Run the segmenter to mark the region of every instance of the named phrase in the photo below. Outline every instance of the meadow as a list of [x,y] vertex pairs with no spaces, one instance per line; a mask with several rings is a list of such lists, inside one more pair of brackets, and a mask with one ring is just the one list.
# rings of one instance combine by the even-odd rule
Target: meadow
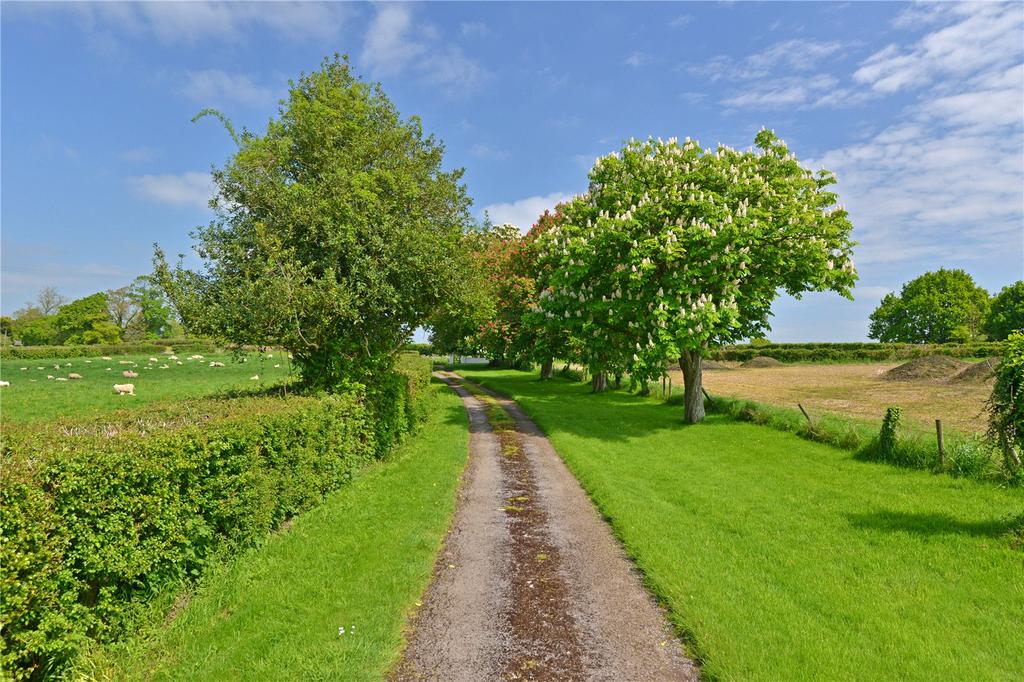
[[1024,667],[1024,640],[1018,636],[1024,613],[1024,490],[855,460],[852,453],[716,414],[699,425],[683,426],[681,408],[618,391],[594,395],[586,385],[562,380],[539,382],[534,373],[462,367],[460,373],[517,400],[540,425],[609,522],[699,660],[708,679],[736,680],[887,679],[1014,679]]
[[[166,400],[176,401],[234,391],[256,391],[280,383],[290,376],[290,363],[286,353],[271,351],[267,353],[180,353],[111,355],[109,361],[99,357],[86,358],[4,359],[0,367],[0,378],[11,383],[0,390],[0,414],[4,423],[22,423],[63,418],[77,419]],[[115,384],[131,383],[135,385],[135,395],[117,395],[112,388]],[[56,377],[67,378],[72,372],[81,375],[81,379],[58,381]],[[138,378],[124,378],[121,373],[128,370],[138,373]],[[211,362],[222,362],[224,367],[210,367]]]

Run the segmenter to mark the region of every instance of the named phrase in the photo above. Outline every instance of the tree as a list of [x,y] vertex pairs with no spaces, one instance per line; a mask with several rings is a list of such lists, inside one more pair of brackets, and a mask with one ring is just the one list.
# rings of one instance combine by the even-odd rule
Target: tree
[[106,294],[109,318],[118,328],[122,336],[128,336],[132,326],[139,317],[142,309],[136,294],[131,286],[120,287],[122,288],[106,290]]
[[996,370],[996,379],[991,396],[987,405],[989,413],[989,425],[987,436],[1003,453],[1005,466],[1008,473],[1019,476],[1024,456],[1024,333],[1014,331],[1009,334],[1006,353]]
[[55,316],[48,316],[46,317],[36,317],[24,322],[19,321],[16,331],[16,336],[21,339],[25,346],[51,345],[56,343],[56,331],[54,327],[54,322]]
[[67,298],[60,294],[56,288],[51,286],[46,286],[40,292],[37,298],[38,306],[44,316],[51,315],[57,313],[60,308],[67,303]]
[[940,269],[922,275],[904,284],[899,294],[887,294],[870,317],[869,337],[883,342],[932,343],[963,342],[979,338],[989,303],[989,293],[976,285],[970,275],[961,269]]
[[983,328],[984,333],[992,340],[1006,340],[1011,332],[1024,330],[1024,281],[1018,281],[1013,284],[1003,288],[992,300]]
[[53,325],[56,343],[63,345],[82,345],[108,343],[115,343],[119,341],[119,329],[109,318],[107,294],[100,292],[63,305],[57,315],[53,316]]
[[290,350],[306,384],[330,389],[347,378],[361,379],[378,370],[387,369],[414,329],[422,324],[454,289],[460,236],[470,217],[461,170],[442,171],[444,146],[432,136],[424,134],[418,117],[403,120],[378,85],[363,83],[350,73],[348,60],[324,60],[322,68],[291,83],[288,96],[262,135],[246,131],[235,137],[240,148],[213,177],[216,188],[214,221],[193,233],[204,265],[198,272],[168,265],[162,251],[156,248],[156,273],[187,329],[237,344],[278,344]]
[[589,193],[568,203],[563,221],[544,236],[544,263],[553,270],[541,303],[546,314],[583,342],[597,391],[605,387],[608,373],[627,371],[642,382],[662,374],[666,357],[677,358],[684,375],[686,422],[693,423],[704,418],[701,361],[711,346],[757,336],[769,329],[770,306],[782,290],[798,298],[802,292],[832,290],[848,298],[857,276],[851,260],[850,221],[831,190],[836,177],[825,169],[815,174],[801,166],[782,141],[764,129],[755,138],[756,150],[738,151],[719,144],[717,150],[703,150],[695,141],[629,141],[621,151],[599,159],[590,173]]

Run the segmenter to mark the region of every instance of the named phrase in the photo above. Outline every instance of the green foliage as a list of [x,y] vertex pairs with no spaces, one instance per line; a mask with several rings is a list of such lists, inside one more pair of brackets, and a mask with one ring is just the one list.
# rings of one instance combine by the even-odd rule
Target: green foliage
[[764,337],[756,337],[751,339],[750,340],[749,345],[754,348],[762,348],[767,347],[772,345],[770,340]]
[[901,418],[901,409],[896,406],[890,406],[887,410],[883,420],[879,435],[878,446],[879,452],[883,459],[892,459],[895,454],[899,439],[899,430]]
[[1024,281],[1018,281],[1013,284],[1004,288],[992,299],[988,314],[983,329],[985,333],[990,339],[999,340],[1007,339],[1011,332],[1024,330]]
[[724,146],[706,151],[693,141],[630,141],[621,151],[599,159],[590,173],[590,192],[565,206],[564,219],[543,237],[541,265],[551,270],[539,303],[547,317],[582,344],[582,356],[574,359],[590,366],[592,372],[627,373],[641,380],[658,378],[664,372],[664,359],[690,352],[705,354],[710,346],[760,335],[767,328],[771,305],[782,290],[797,297],[804,291],[834,290],[848,297],[856,275],[851,259],[850,222],[831,188],[836,179],[831,172],[806,170],[772,132],[763,130],[755,137],[756,151],[740,152]]
[[24,321],[18,320],[15,326],[15,337],[20,339],[25,346],[43,346],[56,343],[57,339],[57,331],[54,323],[56,315],[55,316],[37,317]]
[[120,338],[120,329],[110,320],[107,293],[100,292],[64,305],[53,318],[53,326],[56,333],[55,340],[58,345],[79,345],[110,344],[118,342]]
[[410,379],[382,382],[371,389],[353,384],[348,392],[318,397],[211,399],[157,406],[108,422],[6,428],[3,435],[0,504],[5,511],[0,522],[0,586],[4,595],[3,667],[16,679],[43,674],[57,674],[77,655],[87,640],[112,641],[129,631],[150,598],[197,577],[214,558],[257,543],[289,517],[320,502],[326,494],[348,482],[360,467],[378,457],[420,418],[430,366],[426,360],[411,357],[399,363]]
[[213,175],[217,190],[214,221],[194,234],[205,267],[199,271],[169,267],[158,248],[155,257],[156,272],[188,331],[237,344],[276,345],[290,350],[306,384],[330,389],[348,378],[362,380],[388,368],[396,351],[448,296],[458,275],[458,244],[469,214],[461,170],[442,171],[444,145],[423,131],[419,118],[403,120],[379,86],[362,82],[352,75],[347,61],[336,57],[293,83],[276,119],[271,119],[262,135],[247,131],[238,136],[239,150]]
[[1024,456],[1024,332],[1015,331],[1010,333],[1007,343],[1006,353],[996,370],[996,379],[992,394],[988,402],[989,420],[988,438],[1003,452],[1006,468],[1020,475]]
[[989,295],[983,288],[976,286],[971,276],[962,269],[940,269],[935,272],[928,272],[905,284],[899,294],[887,294],[870,317],[869,337],[883,342],[932,343],[962,342],[979,340],[989,303]]

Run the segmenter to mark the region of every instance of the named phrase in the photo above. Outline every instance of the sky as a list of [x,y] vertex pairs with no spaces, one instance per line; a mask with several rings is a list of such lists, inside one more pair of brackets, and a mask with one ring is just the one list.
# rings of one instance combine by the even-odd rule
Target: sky
[[463,168],[475,215],[528,228],[545,208],[587,189],[587,173],[595,160],[633,137],[685,137],[747,149],[762,126],[774,129],[807,166],[836,171],[840,198],[853,220],[859,282],[852,302],[833,294],[808,294],[798,301],[783,297],[775,304],[770,339],[779,342],[865,340],[869,314],[884,295],[923,272],[941,267],[961,267],[992,293],[1024,276],[1024,3],[471,3],[374,4],[241,2],[65,3],[3,2],[0,6],[0,309],[8,315],[50,284],[71,298],[121,286],[150,270],[154,242],[171,254],[190,252],[190,231],[209,221],[210,170],[229,158],[234,144],[215,120],[189,121],[202,107],[217,107],[238,126],[262,132],[293,77],[315,69],[328,54],[347,53],[360,77],[379,81],[405,117],[415,115],[446,144],[445,166]]

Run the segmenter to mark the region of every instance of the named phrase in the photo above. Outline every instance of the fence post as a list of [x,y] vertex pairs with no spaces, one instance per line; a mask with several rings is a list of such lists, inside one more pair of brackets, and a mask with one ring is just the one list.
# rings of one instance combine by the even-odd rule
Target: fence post
[[941,419],[935,419],[937,439],[939,462],[940,468],[945,468],[945,457],[942,424]]
[[798,403],[798,406],[800,410],[803,414],[807,420],[809,424],[813,426],[813,423],[811,418],[807,412],[803,407],[802,404]]

